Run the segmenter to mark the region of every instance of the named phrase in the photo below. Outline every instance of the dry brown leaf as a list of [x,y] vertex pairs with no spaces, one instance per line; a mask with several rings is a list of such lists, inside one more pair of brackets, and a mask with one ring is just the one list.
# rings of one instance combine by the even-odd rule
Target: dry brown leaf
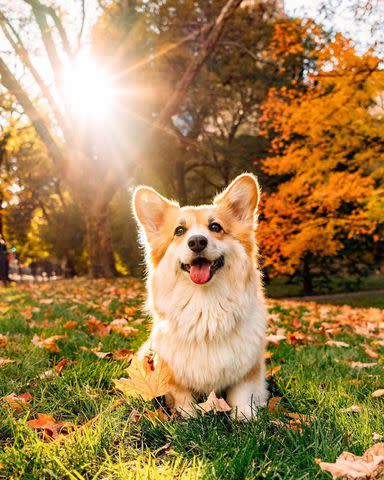
[[32,339],[32,343],[36,346],[40,348],[43,348],[51,352],[52,352],[56,353],[61,351],[57,344],[56,345],[56,341],[66,338],[66,336],[64,335],[55,335],[47,338],[41,337],[39,337],[36,333]]
[[341,413],[360,413],[362,411],[362,407],[357,405],[352,405],[352,406],[340,410]]
[[6,336],[2,334],[0,334],[0,348],[6,348],[8,344],[8,340]]
[[266,351],[264,354],[264,359],[267,360],[271,359],[273,355],[273,353],[269,351]]
[[110,326],[102,322],[96,318],[92,317],[84,323],[88,326],[87,327],[89,332],[97,336],[102,337],[110,333]]
[[373,367],[377,365],[377,362],[363,363],[365,362],[351,362],[350,364],[352,368],[356,368],[361,369]]
[[287,334],[287,343],[292,345],[299,344],[301,345],[304,344],[307,339],[306,335],[304,333],[296,331],[297,332],[291,332]]
[[31,428],[42,432],[44,438],[57,438],[59,434],[67,434],[75,428],[73,424],[69,422],[62,422],[64,421],[56,422],[53,416],[37,413],[38,418],[36,419],[27,421],[27,425]]
[[0,368],[8,364],[12,364],[16,363],[16,361],[5,357],[0,357]]
[[231,410],[231,408],[223,398],[217,398],[217,397],[214,391],[212,391],[209,395],[206,401],[198,404],[197,408],[202,411],[203,414],[212,410],[216,412],[227,412]]
[[266,338],[267,342],[271,343],[278,346],[281,341],[286,339],[286,335],[278,334],[274,334],[276,335],[268,335]]
[[154,411],[152,411],[145,407],[144,414],[147,418],[150,418],[156,421],[162,421],[162,422],[171,420],[170,419],[170,417],[163,409],[159,408]]
[[349,347],[350,345],[348,343],[341,341],[328,340],[325,344],[330,346],[341,347]]
[[132,360],[135,351],[136,350],[123,348],[114,352],[113,353],[113,359],[119,361],[128,361]]
[[266,374],[266,378],[272,377],[273,376],[281,370],[281,366],[276,366],[272,368],[268,370],[267,370]]
[[99,358],[103,359],[108,358],[112,358],[113,355],[112,352],[108,352],[94,351],[93,353]]
[[371,394],[371,396],[377,398],[375,397],[379,397],[384,396],[384,389],[379,389],[375,391]]
[[111,326],[111,330],[125,337],[132,336],[130,335],[135,334],[139,332],[139,330],[133,327],[128,326],[124,326],[114,325],[115,326]]
[[18,412],[22,412],[29,404],[32,398],[32,396],[29,392],[25,392],[25,393],[18,395],[14,393],[12,393],[2,398],[2,400],[9,404],[14,411]]
[[138,311],[138,307],[136,306],[128,306],[124,308],[124,312],[128,317],[130,316],[134,316],[137,312]]
[[348,480],[352,479],[361,480],[371,480],[383,478],[384,470],[384,443],[378,443],[369,448],[364,454],[363,456],[358,456],[348,452],[342,453],[337,459],[335,463],[329,463],[320,461],[318,462],[321,469],[330,472],[335,480],[337,478]]
[[283,406],[282,408],[280,405],[282,398],[283,397],[271,397],[268,403],[268,409],[270,413],[273,413],[277,411],[281,411],[285,410]]
[[369,346],[365,345],[364,344],[363,348],[365,352],[369,357],[377,359],[381,356],[371,348]]
[[146,356],[142,359],[134,357],[130,365],[126,371],[130,378],[122,378],[114,380],[115,387],[121,391],[127,397],[142,397],[144,400],[149,401],[155,398],[166,394],[169,390],[170,371],[165,363],[161,359],[157,358],[153,362],[152,357]]

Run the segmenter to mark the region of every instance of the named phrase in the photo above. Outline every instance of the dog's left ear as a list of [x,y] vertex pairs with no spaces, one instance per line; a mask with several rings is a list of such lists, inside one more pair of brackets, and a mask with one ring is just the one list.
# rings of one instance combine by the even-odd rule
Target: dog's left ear
[[219,206],[228,210],[241,221],[248,222],[253,222],[257,209],[260,196],[260,190],[258,182],[255,176],[249,173],[245,173],[237,177],[222,193],[215,197],[214,204]]

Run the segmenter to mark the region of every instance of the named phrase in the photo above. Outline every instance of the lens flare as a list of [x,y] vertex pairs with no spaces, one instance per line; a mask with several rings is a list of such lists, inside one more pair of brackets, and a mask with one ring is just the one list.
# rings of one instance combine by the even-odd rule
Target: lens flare
[[94,62],[91,58],[82,56],[77,58],[74,62],[68,65],[64,71],[62,87],[64,102],[71,113],[89,121],[102,122],[108,119],[111,115],[114,106],[116,94],[116,88],[112,78],[108,72]]

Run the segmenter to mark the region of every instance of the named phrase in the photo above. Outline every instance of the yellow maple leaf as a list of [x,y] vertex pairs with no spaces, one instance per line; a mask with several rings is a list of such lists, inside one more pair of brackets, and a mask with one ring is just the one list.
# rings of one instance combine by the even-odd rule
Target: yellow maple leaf
[[127,397],[141,397],[144,401],[149,401],[155,398],[166,394],[169,390],[170,372],[165,362],[158,358],[154,360],[147,355],[142,359],[134,357],[129,367],[126,371],[130,378],[122,378],[113,380],[116,388],[122,392]]

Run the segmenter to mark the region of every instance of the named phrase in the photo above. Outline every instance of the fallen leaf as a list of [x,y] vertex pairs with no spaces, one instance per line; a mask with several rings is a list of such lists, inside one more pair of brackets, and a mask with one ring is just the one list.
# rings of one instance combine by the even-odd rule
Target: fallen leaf
[[169,415],[167,415],[166,411],[165,413],[163,409],[159,408],[154,411],[152,411],[145,407],[144,414],[147,418],[150,418],[156,421],[160,420],[160,421],[164,422],[165,421],[169,421],[170,419]]
[[108,352],[94,351],[93,353],[99,358],[103,359],[108,358],[112,358],[113,355],[112,352]]
[[273,376],[281,370],[281,366],[276,366],[272,368],[268,370],[267,370],[266,374],[266,378],[272,377]]
[[55,335],[47,338],[41,337],[39,337],[36,333],[32,339],[32,343],[36,346],[40,348],[43,348],[51,352],[52,352],[56,353],[61,351],[57,344],[56,345],[56,341],[66,338],[66,336],[64,335]]
[[153,361],[147,356],[142,359],[134,357],[130,365],[126,371],[130,378],[122,378],[113,380],[116,388],[120,390],[127,397],[142,397],[145,401],[149,401],[155,398],[166,394],[169,390],[170,371],[166,365],[161,359],[157,358]]
[[273,355],[273,353],[269,351],[266,351],[264,354],[264,359],[267,360],[271,359]]
[[274,335],[268,335],[266,338],[267,342],[271,343],[278,346],[281,341],[286,339],[286,336],[281,334],[278,334]]
[[384,389],[379,389],[375,391],[371,394],[371,396],[377,398],[375,397],[379,397],[384,396]]
[[347,480],[353,479],[360,480],[376,479],[383,478],[384,470],[384,443],[377,443],[368,449],[361,457],[348,452],[343,452],[337,459],[335,463],[330,463],[319,461],[318,463],[321,469],[330,472],[334,479],[339,478]]
[[57,438],[59,434],[68,434],[70,430],[75,428],[73,424],[69,422],[62,422],[64,421],[56,422],[53,416],[37,413],[37,419],[27,421],[27,425],[31,428],[42,432],[45,439],[48,437]]
[[89,332],[96,335],[100,337],[102,337],[106,335],[110,332],[110,326],[102,322],[94,317],[92,317],[84,323],[88,326],[87,327]]
[[352,405],[352,406],[340,410],[341,413],[360,413],[362,409],[360,406],[356,405]]
[[1,334],[0,335],[0,348],[6,348],[8,343],[8,340],[6,336]]
[[136,409],[134,409],[131,411],[130,418],[134,423],[136,423],[140,420],[141,416],[140,412]]
[[328,340],[326,343],[326,345],[338,347],[349,347],[350,345],[348,343],[340,341]]
[[365,345],[363,348],[365,352],[369,357],[377,359],[381,356],[371,348],[369,346]]
[[269,400],[268,405],[268,409],[270,413],[273,413],[277,411],[282,411],[282,407],[280,405],[282,398],[283,397],[273,397]]
[[53,367],[54,371],[60,374],[64,368],[69,362],[69,360],[67,359],[63,359],[60,361]]
[[138,307],[134,306],[128,306],[124,308],[124,313],[128,316],[133,316],[137,313],[138,309]]
[[379,434],[375,432],[373,433],[372,434],[372,438],[374,442],[379,441],[384,439],[384,435]]
[[295,331],[297,332],[291,332],[287,334],[287,343],[292,345],[299,344],[304,344],[305,340],[306,340],[306,336],[304,333]]
[[63,325],[63,328],[67,330],[71,330],[77,327],[78,325],[79,324],[75,321],[72,320],[68,321]]
[[109,324],[112,326],[118,326],[123,327],[128,325],[128,323],[127,319],[123,318],[116,318]]
[[125,337],[127,337],[133,334],[135,334],[139,332],[139,330],[133,327],[127,326],[123,326],[115,325],[111,327],[111,330],[115,332],[116,333],[120,334]]
[[356,368],[361,369],[373,367],[377,365],[377,362],[363,363],[365,362],[351,362],[350,364],[352,368]]
[[197,405],[197,408],[202,411],[203,414],[212,410],[216,412],[227,412],[231,410],[231,408],[223,398],[217,398],[217,397],[214,391],[212,391],[209,395],[206,401]]
[[119,361],[130,361],[133,357],[134,351],[136,350],[123,348],[114,352],[113,353],[113,359]]
[[13,410],[20,413],[21,412],[28,406],[30,402],[33,397],[32,396],[29,392],[25,392],[25,393],[18,395],[14,393],[12,393],[2,398],[2,400],[9,404]]
[[5,357],[0,357],[0,368],[8,364],[13,364],[17,362],[15,361]]

